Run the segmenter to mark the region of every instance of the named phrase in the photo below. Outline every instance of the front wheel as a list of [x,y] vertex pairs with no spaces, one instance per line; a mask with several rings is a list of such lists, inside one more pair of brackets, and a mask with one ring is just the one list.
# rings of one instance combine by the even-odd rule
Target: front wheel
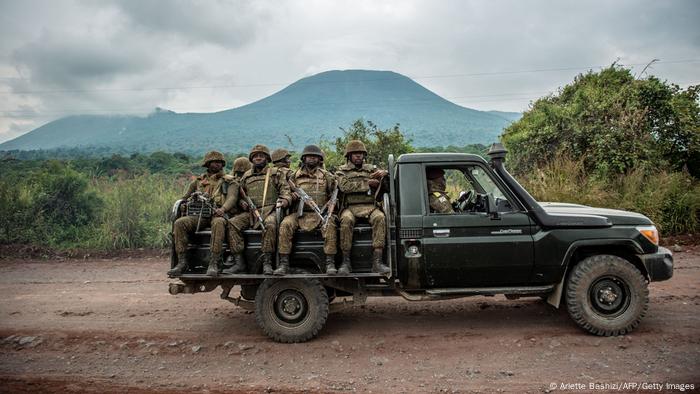
[[648,293],[647,282],[639,270],[628,261],[620,257],[612,255],[596,255],[584,259],[575,266],[568,279],[566,293],[566,305],[571,318],[583,329],[593,334],[601,336],[612,336],[625,334],[630,332],[639,325],[648,308]]
[[266,279],[258,288],[255,298],[255,310],[257,323],[269,337],[278,342],[293,343],[304,342],[315,337],[325,324],[329,310],[329,301],[327,292],[321,282],[315,279]]

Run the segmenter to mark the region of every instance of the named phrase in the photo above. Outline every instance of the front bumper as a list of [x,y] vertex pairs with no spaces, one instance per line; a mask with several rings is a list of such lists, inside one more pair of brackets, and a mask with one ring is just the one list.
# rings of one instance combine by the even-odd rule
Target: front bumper
[[673,256],[671,251],[663,247],[659,247],[657,253],[653,254],[648,254],[638,255],[638,256],[646,268],[650,281],[662,281],[670,279],[673,275]]

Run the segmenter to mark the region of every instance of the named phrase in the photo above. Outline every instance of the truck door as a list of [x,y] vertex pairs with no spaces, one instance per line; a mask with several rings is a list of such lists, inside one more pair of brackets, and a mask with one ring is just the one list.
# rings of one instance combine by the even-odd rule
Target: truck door
[[[454,204],[461,193],[465,199],[453,213],[439,213],[430,208],[430,191],[436,199],[437,193],[429,190],[427,176],[423,186],[427,213],[423,218],[423,249],[425,257],[426,278],[429,286],[434,288],[511,286],[526,283],[533,268],[534,257],[531,218],[491,173],[489,169],[479,164],[472,164],[457,167],[439,168],[445,172],[447,201]],[[487,213],[487,200],[491,195],[497,209],[496,213]],[[426,170],[430,172],[436,167],[426,166]]]

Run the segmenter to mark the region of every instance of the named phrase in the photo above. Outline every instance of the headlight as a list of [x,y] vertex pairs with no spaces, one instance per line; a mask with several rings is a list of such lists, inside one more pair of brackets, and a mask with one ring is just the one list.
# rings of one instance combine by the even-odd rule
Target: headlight
[[652,226],[637,226],[636,229],[646,238],[651,242],[654,244],[658,246],[659,244],[659,236],[657,228],[655,226],[651,225]]

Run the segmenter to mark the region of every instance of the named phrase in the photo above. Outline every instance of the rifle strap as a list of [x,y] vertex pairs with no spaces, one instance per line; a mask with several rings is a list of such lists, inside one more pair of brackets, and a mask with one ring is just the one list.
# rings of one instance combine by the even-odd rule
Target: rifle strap
[[272,168],[268,166],[267,171],[265,176],[263,193],[262,204],[260,208],[261,212],[261,214],[263,214],[265,207],[266,203],[266,199],[269,185],[269,181],[271,173]]

